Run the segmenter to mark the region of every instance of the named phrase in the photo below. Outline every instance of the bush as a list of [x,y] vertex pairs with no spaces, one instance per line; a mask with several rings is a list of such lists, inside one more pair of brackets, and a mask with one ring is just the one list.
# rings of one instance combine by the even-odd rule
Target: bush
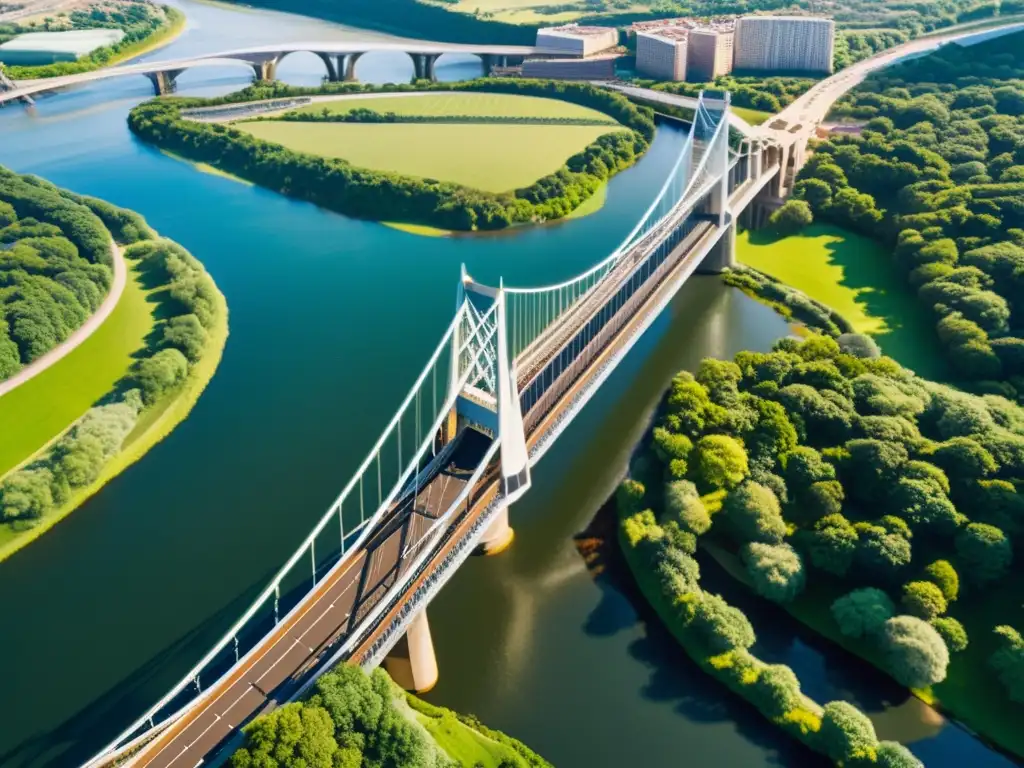
[[888,741],[883,741],[878,744],[876,752],[876,763],[883,768],[924,768],[924,764],[919,760],[904,746],[898,742]]
[[804,590],[805,579],[804,567],[800,557],[792,547],[786,544],[773,545],[754,542],[743,547],[741,554],[756,593],[778,602],[789,602]]
[[694,608],[694,615],[689,627],[700,639],[712,654],[720,654],[739,649],[746,649],[753,645],[756,639],[754,631],[749,621],[742,611],[730,605],[719,595],[703,593]]
[[823,518],[814,524],[814,528],[803,537],[812,563],[817,567],[837,576],[844,576],[852,564],[859,542],[859,535],[853,525],[840,514],[834,514]]
[[182,381],[187,373],[188,367],[188,361],[179,349],[170,348],[159,351],[150,357],[142,360],[136,366],[134,377],[141,389],[146,403],[152,404]]
[[193,363],[201,357],[208,339],[208,334],[196,315],[192,313],[171,318],[162,328],[162,346],[177,348]]
[[965,650],[968,645],[968,636],[965,629],[959,621],[951,617],[939,617],[931,620],[930,624],[935,629],[945,642],[948,649],[951,653],[959,652]]
[[1024,703],[1024,639],[1018,631],[1012,627],[1004,625],[996,627],[994,631],[998,639],[999,647],[990,657],[989,661],[990,665],[996,672],[1006,692],[1011,699],[1017,702]]
[[819,736],[819,742],[827,755],[837,764],[850,765],[859,761],[872,762],[878,742],[871,721],[854,706],[844,701],[833,701],[824,705]]
[[959,576],[951,564],[945,560],[937,560],[927,566],[924,571],[923,577],[938,586],[947,602],[956,601],[959,591]]
[[910,614],[927,621],[935,618],[946,612],[947,607],[946,600],[939,587],[929,581],[913,581],[904,586],[901,602]]
[[643,509],[644,501],[646,490],[643,484],[636,480],[627,478],[620,485],[616,494],[617,509],[622,517],[629,517],[639,512]]
[[913,616],[896,616],[885,623],[885,648],[889,670],[899,682],[911,688],[923,688],[945,679],[949,660],[949,652],[943,639],[931,625]]
[[837,342],[842,352],[860,358],[877,358],[881,356],[881,351],[874,339],[867,335],[858,333],[844,333],[837,338]]
[[803,229],[813,223],[814,217],[811,207],[806,201],[798,199],[790,199],[778,209],[772,213],[769,219],[769,224],[781,234],[793,234]]
[[667,484],[664,499],[665,510],[669,519],[676,520],[683,529],[699,536],[705,533],[711,526],[711,519],[699,494],[695,485],[691,482],[684,480],[678,480]]
[[723,513],[738,538],[743,542],[760,542],[779,545],[785,537],[786,529],[777,497],[769,488],[749,480],[728,494],[723,505]]
[[799,680],[790,667],[782,664],[772,664],[763,668],[752,686],[750,697],[758,708],[769,717],[778,718],[795,709],[802,703]]
[[843,635],[856,638],[876,635],[883,630],[887,621],[893,617],[895,610],[892,602],[886,593],[879,589],[869,587],[854,590],[834,601],[831,607],[831,612]]
[[1011,543],[1001,530],[993,526],[981,523],[971,523],[956,536],[955,543],[957,553],[964,572],[971,583],[977,586],[983,586],[999,579],[1008,571],[1013,555]]
[[748,473],[748,461],[746,452],[742,444],[734,438],[724,435],[706,435],[697,442],[695,470],[698,478],[712,488],[732,488],[738,485]]

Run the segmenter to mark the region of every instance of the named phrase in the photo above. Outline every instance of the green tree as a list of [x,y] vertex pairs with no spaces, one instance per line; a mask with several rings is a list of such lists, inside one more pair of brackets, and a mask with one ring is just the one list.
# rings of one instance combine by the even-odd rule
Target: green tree
[[802,560],[795,550],[787,544],[767,544],[755,542],[744,546],[741,551],[741,556],[756,592],[761,595],[777,602],[787,602],[792,600],[804,589],[805,577]]
[[944,616],[932,619],[930,623],[942,638],[951,653],[959,652],[965,650],[968,645],[968,636],[962,624],[957,619],[950,617]]
[[732,488],[738,485],[748,473],[748,462],[746,452],[741,442],[726,435],[706,435],[697,442],[695,449],[696,456],[695,469],[698,478],[712,488]]
[[748,480],[729,493],[724,502],[722,511],[736,535],[742,542],[761,542],[771,544],[780,544],[785,536],[786,530],[785,522],[782,517],[779,501],[773,492],[765,486]]
[[669,518],[677,521],[682,528],[698,536],[704,534],[711,526],[711,519],[699,494],[695,485],[691,482],[683,480],[669,482],[666,487],[664,500],[666,512]]
[[931,620],[945,613],[947,608],[946,600],[940,588],[930,581],[913,581],[904,585],[901,602],[908,612],[912,615],[925,620]]
[[134,376],[142,391],[146,403],[153,403],[184,379],[188,369],[188,361],[179,349],[169,348],[160,351],[151,356],[140,361],[136,366]]
[[783,664],[764,665],[751,689],[750,695],[758,709],[772,718],[779,718],[800,706],[802,702],[799,680],[791,668]]
[[989,664],[994,669],[1009,697],[1016,702],[1024,703],[1024,637],[1013,627],[1006,625],[996,627],[994,631],[997,637],[998,649],[989,657]]
[[924,764],[919,760],[902,744],[892,741],[880,741],[876,751],[876,763],[882,768],[924,768]]
[[818,739],[826,753],[836,764],[845,765],[858,764],[858,761],[871,762],[875,756],[875,751],[878,741],[871,721],[854,706],[844,701],[834,701],[826,704],[823,709]]
[[885,623],[884,645],[889,669],[897,681],[911,688],[922,688],[945,680],[949,659],[949,652],[943,639],[931,625],[913,616],[896,616]]
[[694,615],[689,627],[701,640],[712,653],[718,654],[739,649],[746,649],[754,644],[756,637],[749,621],[742,611],[730,605],[718,595],[703,592],[695,607]]
[[831,607],[831,611],[843,635],[854,637],[874,636],[882,631],[886,623],[894,614],[894,605],[886,593],[876,588],[867,587],[854,590],[834,601]]
[[790,199],[770,215],[769,224],[781,234],[787,235],[796,233],[810,225],[814,219],[813,212],[811,206],[807,201],[800,199]]
[[334,724],[326,709],[301,702],[292,702],[257,719],[243,729],[245,740],[243,745],[231,756],[232,768],[334,768],[334,758],[340,749],[334,737]]
[[808,553],[812,562],[816,567],[838,576],[845,576],[852,564],[859,543],[859,535],[853,525],[840,514],[833,514],[820,519],[805,537]]
[[959,593],[959,577],[954,567],[946,560],[936,560],[928,565],[924,570],[923,577],[937,586],[947,602],[955,601]]
[[955,544],[958,557],[968,581],[977,586],[983,586],[999,579],[1008,571],[1013,558],[1012,544],[1001,530],[993,526],[981,523],[971,523],[958,533],[955,539]]

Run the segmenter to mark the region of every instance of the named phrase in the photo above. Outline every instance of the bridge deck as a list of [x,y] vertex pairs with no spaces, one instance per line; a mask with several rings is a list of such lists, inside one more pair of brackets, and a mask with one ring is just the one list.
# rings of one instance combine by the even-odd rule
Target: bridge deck
[[384,523],[347,565],[328,577],[317,587],[314,598],[306,601],[298,612],[275,627],[245,663],[217,685],[206,703],[173,725],[141,753],[136,764],[161,768],[192,768],[253,716],[287,700],[331,644],[343,637],[381,600],[391,585],[401,577],[404,563],[401,554],[426,535],[432,520],[444,513],[459,495],[490,445],[491,439],[470,428],[461,433],[447,466],[436,471],[416,493],[410,493],[394,505]]

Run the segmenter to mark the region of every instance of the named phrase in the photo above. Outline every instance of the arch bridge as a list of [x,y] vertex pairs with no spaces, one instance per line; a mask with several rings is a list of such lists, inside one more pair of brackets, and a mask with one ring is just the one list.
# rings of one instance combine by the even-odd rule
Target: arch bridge
[[117,765],[193,768],[236,742],[239,728],[256,716],[304,693],[325,670],[342,661],[371,668],[382,663],[403,687],[423,691],[439,678],[425,609],[472,551],[497,552],[512,543],[509,508],[531,488],[531,471],[690,276],[698,270],[720,272],[733,264],[736,217],[779,172],[778,156],[765,141],[747,139],[730,146],[728,94],[701,94],[691,129],[665,181],[640,221],[608,256],[584,272],[558,284],[530,287],[482,284],[463,271],[457,286],[453,317],[423,369],[377,442],[326,513],[245,613],[181,680],[93,759],[86,768]]
[[485,45],[446,43],[410,40],[394,42],[362,41],[293,43],[240,49],[181,59],[121,65],[80,74],[28,81],[18,81],[6,90],[0,90],[0,105],[50,91],[131,75],[145,76],[152,82],[157,96],[173,93],[177,78],[189,69],[238,65],[251,70],[257,80],[271,80],[275,78],[277,66],[288,56],[297,53],[312,53],[324,62],[326,79],[333,81],[355,80],[355,66],[360,57],[369,53],[404,53],[412,59],[416,78],[434,79],[436,61],[444,54],[467,54],[479,57],[486,72],[493,66],[504,66],[532,55],[558,55],[558,53],[531,46]]

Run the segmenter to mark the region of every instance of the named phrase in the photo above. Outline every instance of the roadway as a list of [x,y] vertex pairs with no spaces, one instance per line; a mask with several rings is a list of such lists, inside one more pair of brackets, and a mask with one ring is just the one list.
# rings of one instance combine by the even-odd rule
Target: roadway
[[156,768],[193,768],[254,715],[284,703],[294,694],[306,673],[314,667],[328,647],[347,634],[382,600],[391,586],[404,575],[405,554],[427,534],[434,519],[443,514],[458,497],[492,441],[471,428],[460,434],[446,465],[425,479],[427,484],[396,502],[378,530],[346,565],[329,574],[300,608],[280,622],[229,675],[216,683],[201,702],[142,749],[132,765]]

